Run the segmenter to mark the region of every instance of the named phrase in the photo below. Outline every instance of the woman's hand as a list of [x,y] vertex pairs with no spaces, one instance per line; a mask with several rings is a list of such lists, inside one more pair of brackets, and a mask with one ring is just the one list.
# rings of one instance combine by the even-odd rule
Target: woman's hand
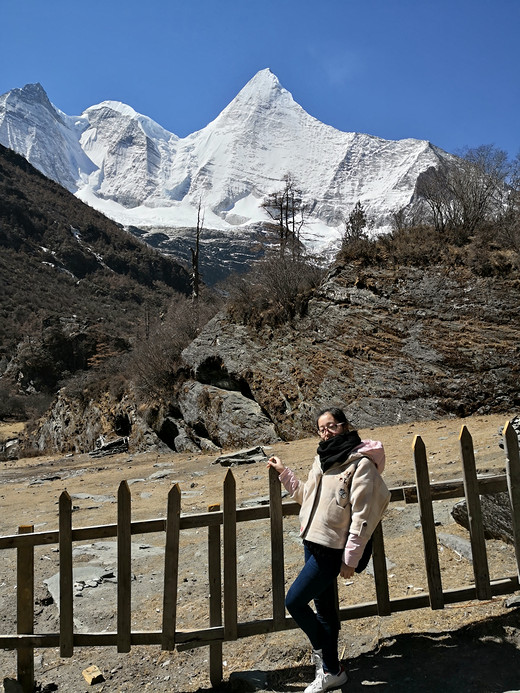
[[268,467],[272,467],[280,474],[284,471],[285,467],[285,466],[278,457],[274,456],[273,456],[268,459],[267,465]]
[[349,579],[353,577],[355,572],[355,570],[353,567],[346,565],[343,561],[341,567],[340,572],[340,576],[345,579]]

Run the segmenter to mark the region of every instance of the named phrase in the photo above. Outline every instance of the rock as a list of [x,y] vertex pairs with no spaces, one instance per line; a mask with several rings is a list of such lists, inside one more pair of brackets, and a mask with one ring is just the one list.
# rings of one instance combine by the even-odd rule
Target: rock
[[[371,557],[370,559],[365,570],[366,573],[372,576],[374,576],[374,575],[373,561]],[[394,568],[396,564],[391,561],[390,559],[386,558],[385,557],[385,561],[387,570]]]
[[266,672],[257,670],[253,671],[237,672],[233,672],[230,674],[229,681],[231,690],[240,693],[253,692],[259,690],[266,690],[268,682],[268,677]]
[[438,533],[437,537],[439,542],[444,546],[451,549],[460,556],[472,562],[472,557],[471,542],[463,538],[445,533]]
[[118,438],[112,440],[106,441],[102,435],[96,442],[96,449],[89,452],[90,457],[97,458],[117,454],[128,451],[128,437]]
[[0,461],[11,460],[18,459],[20,450],[20,441],[18,438],[14,438],[3,441],[0,441]]
[[[461,269],[447,274],[444,267],[364,267],[360,264],[337,265],[312,293],[304,313],[276,326],[260,323],[252,327],[235,321],[225,310],[213,317],[184,351],[175,386],[164,404],[138,405],[136,396],[128,391],[121,399],[106,393],[96,401],[68,398],[63,390],[32,439],[33,450],[67,453],[92,451],[99,436],[127,437],[132,451],[148,450],[190,452],[228,447],[234,448],[300,438],[315,432],[315,410],[325,405],[342,405],[354,426],[364,428],[453,415],[464,416],[514,410],[520,388],[520,375],[510,354],[516,354],[520,337],[516,312],[520,299],[518,280],[500,276],[480,277]],[[460,346],[461,327],[470,324],[471,330],[464,329],[464,348]]]
[[207,438],[201,437],[194,437],[199,446],[201,451],[212,452],[219,451],[221,448],[221,446],[214,443]]
[[174,447],[177,452],[191,452],[195,453],[199,452],[200,448],[196,444],[187,434],[185,430],[181,430],[178,435],[174,439]]
[[[514,416],[510,421],[511,426],[516,433],[518,438],[519,446],[520,444],[520,416]],[[505,446],[503,441],[498,444],[503,450]],[[499,434],[502,435],[503,433],[504,427],[499,428]]]
[[82,671],[82,675],[89,685],[92,685],[103,682],[105,680],[102,673],[96,665],[93,665]]
[[178,394],[178,405],[181,411],[184,422],[200,437],[211,441],[220,447],[236,448],[255,440],[263,444],[269,444],[280,440],[272,423],[263,413],[259,405],[238,392],[226,390],[191,380],[185,383]]
[[255,507],[259,505],[269,505],[270,501],[270,497],[268,496],[253,498],[245,500],[240,503],[241,507]]
[[151,474],[148,478],[148,480],[155,481],[153,480],[158,480],[166,478],[175,472],[172,471],[174,470],[164,470],[156,472],[155,472]]
[[[74,589],[76,594],[81,594],[86,587],[95,588],[104,580],[104,576],[113,575],[114,571],[98,565],[88,564],[89,565],[78,566],[74,567],[73,571]],[[46,586],[49,593],[58,609],[60,602],[60,579],[59,572],[43,581]],[[80,554],[79,552],[74,554],[75,556]]]
[[60,391],[53,405],[44,418],[40,420],[39,427],[28,436],[25,444],[25,450],[52,451],[64,454],[91,452],[93,457],[102,456],[104,452],[109,453],[124,452],[130,448],[137,452],[155,449],[162,453],[172,449],[164,444],[152,428],[145,420],[148,411],[139,409],[132,394],[128,393],[119,399],[107,393],[98,401],[85,401],[68,396],[64,391]]
[[228,467],[243,464],[248,464],[258,462],[267,462],[267,457],[261,445],[256,447],[247,449],[243,449],[236,452],[223,455],[220,456],[211,463],[214,464],[220,464],[221,466]]
[[101,495],[82,493],[69,494],[72,500],[91,500],[97,503],[103,503],[108,502],[113,503],[117,500],[115,496]]
[[507,608],[520,608],[520,596],[516,595],[515,596],[509,597],[504,600],[504,606]]
[[[512,511],[508,492],[501,492],[494,494],[484,494],[480,496],[480,500],[485,539],[498,539],[510,544],[514,544],[514,536],[512,522]],[[466,500],[462,500],[454,505],[451,514],[457,523],[469,530],[469,524]]]

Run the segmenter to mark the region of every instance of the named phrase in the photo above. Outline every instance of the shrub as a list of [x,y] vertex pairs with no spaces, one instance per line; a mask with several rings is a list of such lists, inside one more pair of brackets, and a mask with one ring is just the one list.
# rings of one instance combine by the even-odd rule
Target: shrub
[[147,337],[137,344],[133,352],[129,357],[126,364],[127,377],[135,384],[137,390],[148,398],[165,398],[170,393],[177,378],[181,362],[180,356],[183,349],[195,338],[202,328],[215,314],[222,302],[213,294],[203,291],[197,302],[179,294],[171,305],[167,313],[158,324],[151,326]]
[[256,264],[249,273],[234,278],[230,283],[227,309],[230,316],[238,322],[253,325],[269,324],[273,325],[289,321],[297,315],[303,314],[312,290],[322,281],[324,270],[315,261],[309,258],[274,255],[268,255]]

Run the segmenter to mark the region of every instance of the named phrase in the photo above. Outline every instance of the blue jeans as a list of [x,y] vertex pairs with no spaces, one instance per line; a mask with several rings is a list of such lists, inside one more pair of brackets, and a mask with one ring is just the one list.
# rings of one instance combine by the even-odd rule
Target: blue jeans
[[[336,591],[336,580],[340,572],[342,560],[342,550],[329,549],[310,544],[304,543],[305,565],[287,593],[285,604],[288,611],[310,640],[313,649],[321,649],[323,653],[323,664],[326,671],[336,674],[340,668],[338,656],[338,639],[340,624],[337,610]],[[316,612],[309,605],[310,600],[314,600]]]

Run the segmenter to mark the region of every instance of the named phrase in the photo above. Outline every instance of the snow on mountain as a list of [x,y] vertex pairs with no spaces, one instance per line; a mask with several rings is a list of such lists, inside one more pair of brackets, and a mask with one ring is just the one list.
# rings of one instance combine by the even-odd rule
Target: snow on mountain
[[307,241],[318,246],[339,238],[344,221],[358,199],[380,228],[387,226],[390,214],[411,203],[418,174],[437,163],[446,154],[425,141],[410,139],[390,141],[365,134],[342,132],[308,115],[268,68],[257,73],[215,120],[202,129],[181,139],[121,102],[107,101],[88,108],[78,117],[67,116],[52,105],[40,84],[12,90],[0,97],[0,142],[25,156],[37,168],[116,221],[147,231],[175,236],[175,229],[195,226],[199,201],[205,210],[205,227],[237,236],[268,217],[261,205],[267,194],[283,187],[283,177],[289,173],[302,191],[308,210]]
[[33,165],[48,177],[58,182],[71,191],[78,190],[80,177],[93,171],[95,166],[82,149],[79,142],[79,133],[82,127],[76,127],[75,120],[62,113],[51,104],[41,84],[30,84],[21,89],[14,89],[0,97],[0,142],[23,156]]

